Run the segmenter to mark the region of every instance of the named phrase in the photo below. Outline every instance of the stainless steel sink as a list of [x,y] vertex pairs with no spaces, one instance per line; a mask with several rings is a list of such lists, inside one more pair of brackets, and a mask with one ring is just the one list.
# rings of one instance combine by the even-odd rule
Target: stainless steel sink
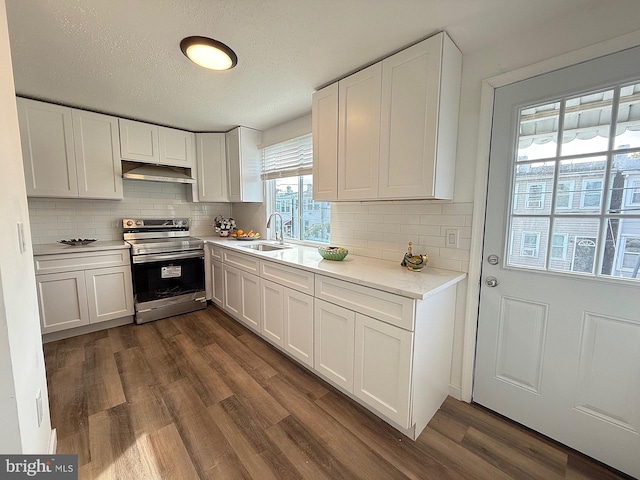
[[273,251],[285,249],[292,248],[291,246],[287,245],[272,244],[264,243],[258,243],[254,244],[240,245],[244,248],[260,251]]

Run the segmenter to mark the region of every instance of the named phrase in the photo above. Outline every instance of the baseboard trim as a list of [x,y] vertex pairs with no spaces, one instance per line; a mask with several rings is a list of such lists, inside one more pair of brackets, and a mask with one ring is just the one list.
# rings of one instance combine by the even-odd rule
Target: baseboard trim
[[57,448],[57,432],[55,428],[53,428],[50,433],[49,446],[48,452],[51,456],[52,455],[56,454]]
[[449,395],[457,400],[461,401],[462,399],[462,392],[461,387],[459,387],[449,384]]
[[134,316],[127,316],[120,318],[93,324],[87,325],[66,330],[62,330],[41,335],[44,343],[60,340],[76,336],[116,327],[128,324],[134,323]]

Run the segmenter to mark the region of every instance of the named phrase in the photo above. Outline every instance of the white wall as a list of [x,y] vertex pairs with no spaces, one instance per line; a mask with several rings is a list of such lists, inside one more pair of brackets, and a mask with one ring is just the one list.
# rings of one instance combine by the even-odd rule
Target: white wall
[[[21,154],[5,6],[5,0],[0,0],[0,142],[2,160],[0,217],[3,227],[0,231],[0,411],[2,430],[0,437],[0,453],[48,453],[51,430],[46,380],[36,293],[35,278],[30,237],[29,221]],[[39,389],[42,393],[44,414],[41,426],[37,426],[36,403],[36,393]],[[26,252],[20,253],[17,231],[17,222],[22,222],[24,226]]]

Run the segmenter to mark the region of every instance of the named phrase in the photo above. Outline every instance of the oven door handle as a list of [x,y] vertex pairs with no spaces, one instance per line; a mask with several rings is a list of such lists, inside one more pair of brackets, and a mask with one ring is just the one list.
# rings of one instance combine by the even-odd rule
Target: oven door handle
[[176,260],[190,258],[204,258],[204,250],[196,250],[198,251],[189,252],[189,251],[177,253],[161,254],[138,255],[132,257],[132,263],[137,264],[157,262],[168,260]]

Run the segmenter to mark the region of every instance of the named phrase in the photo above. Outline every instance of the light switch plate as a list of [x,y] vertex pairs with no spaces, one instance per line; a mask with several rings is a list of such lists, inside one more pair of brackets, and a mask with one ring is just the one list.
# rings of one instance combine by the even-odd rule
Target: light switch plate
[[451,248],[458,248],[459,238],[459,230],[457,229],[447,229],[445,232],[445,246]]

